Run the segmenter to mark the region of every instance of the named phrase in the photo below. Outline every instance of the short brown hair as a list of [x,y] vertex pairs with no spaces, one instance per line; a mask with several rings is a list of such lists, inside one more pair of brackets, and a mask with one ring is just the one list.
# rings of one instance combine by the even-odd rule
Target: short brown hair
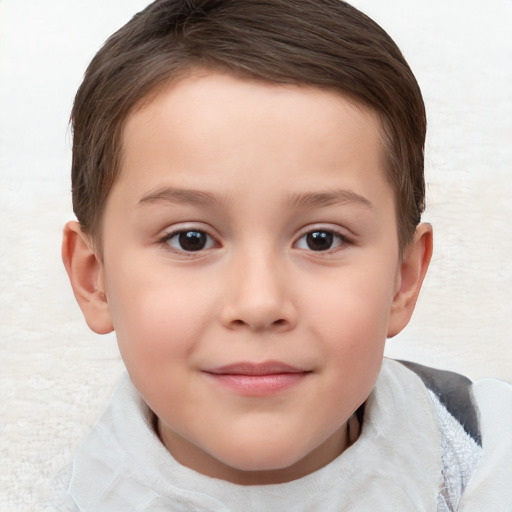
[[335,90],[354,97],[377,112],[381,120],[387,156],[387,175],[395,195],[399,243],[402,249],[411,239],[424,209],[425,188],[423,172],[426,119],[422,95],[413,74],[397,46],[387,33],[371,19],[345,2],[337,0],[156,0],[109,38],[91,62],[76,96],[71,117],[73,130],[72,189],[74,210],[84,232],[100,245],[101,221],[108,194],[119,173],[122,156],[122,136],[125,120],[132,110],[160,86],[196,66],[226,71],[244,77],[280,84],[302,84]]

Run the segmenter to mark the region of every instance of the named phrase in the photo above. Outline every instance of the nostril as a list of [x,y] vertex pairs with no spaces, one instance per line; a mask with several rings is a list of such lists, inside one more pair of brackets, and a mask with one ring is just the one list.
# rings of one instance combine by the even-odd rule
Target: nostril
[[288,325],[288,321],[285,319],[278,319],[274,321],[268,322],[259,322],[255,321],[251,322],[244,321],[243,319],[235,319],[230,322],[231,328],[235,328],[248,327],[256,331],[262,331],[266,329],[274,330],[275,329],[279,330],[286,327]]
[[279,319],[275,321],[270,325],[270,329],[279,332],[286,330],[290,327],[290,322],[285,319]]

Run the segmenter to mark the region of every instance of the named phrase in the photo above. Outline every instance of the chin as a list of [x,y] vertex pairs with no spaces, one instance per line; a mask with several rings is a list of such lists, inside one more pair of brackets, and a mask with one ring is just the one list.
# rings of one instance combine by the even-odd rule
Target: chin
[[285,450],[281,445],[277,451],[270,443],[265,446],[231,446],[228,451],[218,455],[218,459],[229,466],[242,471],[270,471],[287,467],[298,461],[301,457],[294,453],[290,453],[289,450]]
[[268,443],[264,446],[231,446],[228,452],[210,454],[223,464],[225,470],[222,475],[214,475],[235,483],[245,485],[260,485],[281,483],[297,479],[317,469],[309,459],[310,452],[301,450],[296,446],[285,448],[281,445],[277,447],[272,443]]
[[282,470],[295,465],[300,460],[288,454],[281,455],[273,453],[266,456],[260,452],[252,458],[244,457],[238,457],[234,460],[232,460],[230,466],[237,470],[246,472],[263,471],[269,472],[270,471]]

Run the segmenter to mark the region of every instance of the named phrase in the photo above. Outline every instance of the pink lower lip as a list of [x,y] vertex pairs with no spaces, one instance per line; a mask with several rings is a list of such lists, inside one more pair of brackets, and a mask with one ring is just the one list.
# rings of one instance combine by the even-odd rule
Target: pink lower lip
[[258,375],[221,373],[223,374],[205,372],[208,376],[219,384],[239,394],[250,396],[266,396],[278,393],[288,389],[300,383],[305,379],[309,372],[278,373]]

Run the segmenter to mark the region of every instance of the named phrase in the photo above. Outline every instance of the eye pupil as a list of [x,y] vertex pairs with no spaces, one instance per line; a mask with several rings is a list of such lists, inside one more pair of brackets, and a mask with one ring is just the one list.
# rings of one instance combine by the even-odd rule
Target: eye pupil
[[186,251],[197,251],[202,250],[206,246],[207,240],[207,236],[205,233],[197,231],[187,231],[179,233],[179,243],[182,249]]
[[331,248],[333,243],[333,234],[325,231],[316,231],[307,234],[306,238],[306,242],[309,249],[315,251],[322,251],[327,250]]

